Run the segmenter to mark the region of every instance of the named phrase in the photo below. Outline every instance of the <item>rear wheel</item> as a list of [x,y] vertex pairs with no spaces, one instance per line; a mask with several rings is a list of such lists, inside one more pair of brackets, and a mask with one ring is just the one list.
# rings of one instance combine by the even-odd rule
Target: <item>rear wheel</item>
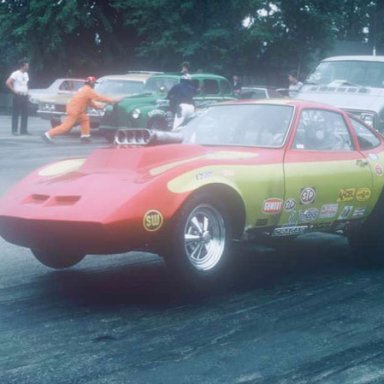
[[382,194],[379,199],[373,211],[364,224],[351,228],[347,234],[348,240],[353,256],[360,261],[382,265],[384,265],[384,227],[382,218],[384,213],[384,194]]
[[199,193],[186,202],[179,212],[171,226],[170,237],[165,256],[166,263],[175,274],[177,278],[181,278],[184,282],[201,284],[215,281],[219,278],[223,277],[228,270],[228,264],[230,259],[231,247],[231,224],[226,210],[224,204],[216,201],[209,194],[203,193]]
[[56,269],[60,269],[67,268],[73,266],[81,261],[85,256],[85,254],[77,252],[61,251],[51,251],[31,249],[33,254],[37,260],[46,266]]

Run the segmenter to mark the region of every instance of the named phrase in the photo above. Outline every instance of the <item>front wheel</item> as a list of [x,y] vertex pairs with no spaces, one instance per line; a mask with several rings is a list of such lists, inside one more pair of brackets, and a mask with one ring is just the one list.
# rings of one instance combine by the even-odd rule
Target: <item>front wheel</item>
[[62,251],[51,251],[31,249],[32,252],[36,259],[44,265],[56,269],[60,269],[67,268],[73,266],[81,261],[85,256],[85,254],[76,252]]
[[165,259],[166,263],[175,274],[177,278],[181,278],[185,282],[199,283],[210,282],[224,276],[228,269],[228,263],[230,258],[231,248],[231,227],[230,220],[224,205],[214,200],[212,196],[202,193],[191,198],[180,210],[172,224]]

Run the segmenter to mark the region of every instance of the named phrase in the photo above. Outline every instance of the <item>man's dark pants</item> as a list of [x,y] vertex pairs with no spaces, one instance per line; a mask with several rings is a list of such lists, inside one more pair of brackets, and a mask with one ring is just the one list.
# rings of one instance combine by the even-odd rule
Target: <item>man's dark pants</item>
[[17,135],[18,130],[18,126],[19,116],[21,117],[20,128],[20,134],[28,134],[27,128],[28,116],[28,95],[13,95],[13,99],[12,120],[12,133]]

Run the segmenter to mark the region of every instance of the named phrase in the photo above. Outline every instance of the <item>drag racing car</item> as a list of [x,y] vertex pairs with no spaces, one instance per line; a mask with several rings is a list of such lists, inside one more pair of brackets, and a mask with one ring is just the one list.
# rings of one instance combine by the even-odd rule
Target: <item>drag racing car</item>
[[384,145],[382,136],[354,116],[328,105],[289,99],[233,101],[212,105],[201,111],[178,132],[165,132],[143,129],[119,130],[115,138],[115,145],[95,150],[89,157],[66,159],[41,167],[22,180],[0,200],[0,234],[7,241],[30,249],[38,260],[49,267],[62,268],[73,266],[89,254],[111,254],[137,250],[144,250],[159,254],[175,274],[183,279],[200,282],[211,281],[225,274],[236,259],[237,246],[248,242],[277,244],[310,231],[337,233],[347,235],[354,254],[380,258],[378,248],[382,240],[382,227],[384,171]]

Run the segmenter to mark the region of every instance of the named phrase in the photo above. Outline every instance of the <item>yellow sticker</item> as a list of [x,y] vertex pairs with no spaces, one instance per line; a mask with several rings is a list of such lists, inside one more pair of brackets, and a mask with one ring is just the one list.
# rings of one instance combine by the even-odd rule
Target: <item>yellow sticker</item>
[[343,188],[345,189],[340,189],[339,192],[337,200],[337,202],[341,202],[352,201],[354,198],[356,189],[354,188]]
[[150,210],[145,213],[143,220],[143,224],[144,228],[148,231],[157,231],[162,226],[163,222],[163,217],[161,213],[159,211],[155,210]]
[[359,188],[356,190],[356,194],[355,196],[357,201],[366,201],[370,199],[371,195],[371,190],[368,188]]

